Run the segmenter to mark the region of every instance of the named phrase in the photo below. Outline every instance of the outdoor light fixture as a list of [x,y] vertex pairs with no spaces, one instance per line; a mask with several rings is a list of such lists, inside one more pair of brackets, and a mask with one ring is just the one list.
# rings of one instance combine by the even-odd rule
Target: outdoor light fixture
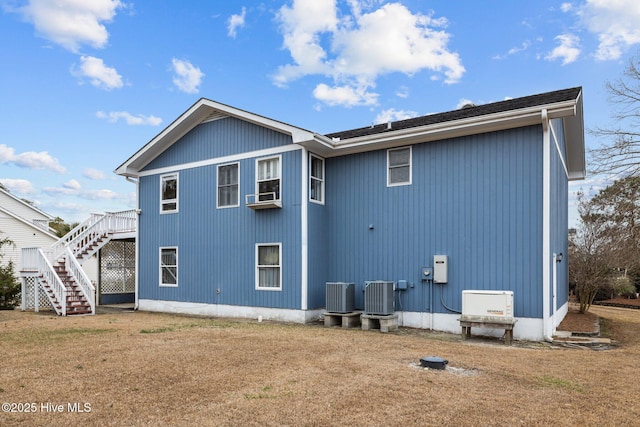
[[558,263],[562,261],[563,257],[563,253],[558,253],[560,254],[557,254],[556,258],[556,262],[558,262]]

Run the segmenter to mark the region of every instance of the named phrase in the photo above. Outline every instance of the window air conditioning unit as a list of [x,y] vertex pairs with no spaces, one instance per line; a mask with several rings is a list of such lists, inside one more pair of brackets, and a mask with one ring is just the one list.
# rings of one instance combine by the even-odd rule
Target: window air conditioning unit
[[393,282],[381,281],[369,281],[365,283],[365,305],[364,313],[370,315],[388,315],[394,313],[394,293],[395,283]]
[[354,311],[355,289],[354,283],[336,282],[326,282],[326,312],[347,313]]
[[487,290],[462,290],[462,315],[460,320],[471,321],[496,321],[500,322],[507,321],[512,321],[514,317],[513,310],[513,291]]

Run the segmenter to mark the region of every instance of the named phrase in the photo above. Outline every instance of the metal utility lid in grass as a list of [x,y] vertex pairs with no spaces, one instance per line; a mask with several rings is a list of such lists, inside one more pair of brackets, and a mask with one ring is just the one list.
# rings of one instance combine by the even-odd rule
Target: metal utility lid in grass
[[445,370],[447,363],[448,365],[448,361],[440,357],[434,356],[428,356],[420,359],[421,366],[433,369],[441,370]]

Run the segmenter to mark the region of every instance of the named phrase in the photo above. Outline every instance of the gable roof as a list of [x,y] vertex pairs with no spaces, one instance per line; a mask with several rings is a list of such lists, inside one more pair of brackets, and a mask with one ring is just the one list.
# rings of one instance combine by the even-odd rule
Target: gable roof
[[497,102],[475,106],[466,106],[456,110],[423,116],[392,122],[390,127],[388,123],[327,134],[326,136],[342,140],[412,128],[454,121],[524,109],[573,101],[579,97],[581,91],[580,87],[562,90],[534,95]]
[[[17,197],[8,191],[4,190],[0,187],[0,195],[13,199],[13,203],[16,203],[21,209],[25,209],[31,211],[39,217],[43,217],[43,219],[49,220],[53,220],[54,218],[53,216],[41,210],[29,203]],[[25,218],[25,219],[30,220],[34,218]],[[18,215],[15,212],[13,216]]]
[[115,170],[116,174],[127,176],[135,176],[149,163],[199,124],[212,120],[227,117],[233,117],[292,136],[293,143],[302,143],[321,136],[307,130],[233,107],[204,98],[201,98],[180,116]]
[[151,161],[196,126],[208,120],[224,117],[234,117],[290,135],[294,144],[298,144],[319,155],[330,157],[413,144],[538,124],[545,126],[548,119],[563,119],[569,180],[584,179],[586,172],[582,94],[581,86],[567,89],[533,95],[445,112],[323,135],[203,98],[195,104],[130,158],[116,169],[115,173],[126,176],[134,176]]
[[[4,208],[0,206],[0,213],[6,215],[7,218],[11,218],[16,221],[16,223],[22,224],[26,227],[42,233],[50,237],[56,242],[59,238],[57,235],[53,233],[49,227],[45,228],[16,214],[15,213]],[[4,230],[0,230],[0,234],[4,232]],[[9,236],[10,240],[13,236]]]
[[[584,179],[586,175],[582,87],[575,87],[476,106],[377,125],[332,133],[324,135],[331,139],[331,149],[319,153],[329,157],[367,151],[374,149],[388,148],[445,139],[532,125],[545,125],[548,119],[563,119],[567,158],[566,162],[568,175],[570,180]],[[307,144],[309,150],[323,150],[325,146],[315,146]]]

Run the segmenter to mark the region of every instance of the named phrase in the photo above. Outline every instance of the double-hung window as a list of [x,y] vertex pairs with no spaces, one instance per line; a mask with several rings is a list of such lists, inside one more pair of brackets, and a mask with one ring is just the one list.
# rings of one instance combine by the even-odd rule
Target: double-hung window
[[159,262],[160,270],[160,286],[173,287],[178,287],[178,247],[161,247],[160,250]]
[[411,147],[401,147],[403,148],[389,149],[387,152],[387,186],[410,185],[412,181],[412,151]]
[[178,211],[178,173],[163,175],[160,178],[161,182],[160,189],[161,194],[160,195],[161,202],[160,213],[172,213]]
[[218,166],[217,171],[217,208],[230,207],[235,207],[239,206],[239,163],[234,163],[232,164]]
[[257,162],[257,186],[258,200],[261,201],[280,200],[281,180],[281,160],[280,156],[256,160]]
[[263,290],[282,290],[281,279],[281,243],[274,243],[272,244],[256,244],[256,289]]
[[310,165],[309,169],[310,177],[310,186],[309,190],[310,200],[314,202],[320,203],[324,203],[324,160],[311,154],[310,159]]

